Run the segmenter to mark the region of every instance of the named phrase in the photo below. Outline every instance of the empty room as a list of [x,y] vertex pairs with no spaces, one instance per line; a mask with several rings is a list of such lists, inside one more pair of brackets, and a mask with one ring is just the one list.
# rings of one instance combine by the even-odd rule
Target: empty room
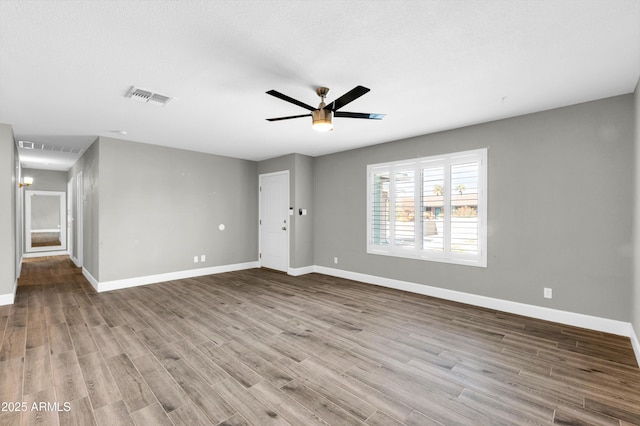
[[383,0],[367,1],[237,0],[100,0],[0,1],[0,425],[569,425],[640,425],[640,0]]

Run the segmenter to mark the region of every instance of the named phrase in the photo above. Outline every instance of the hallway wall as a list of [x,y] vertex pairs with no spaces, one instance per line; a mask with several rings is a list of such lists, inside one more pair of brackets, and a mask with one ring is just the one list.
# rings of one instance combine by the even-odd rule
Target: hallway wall
[[17,265],[19,254],[16,248],[17,239],[16,222],[16,209],[19,173],[19,162],[12,127],[7,124],[0,123],[0,202],[4,208],[0,209],[0,305],[11,304],[14,300],[15,289],[17,284]]

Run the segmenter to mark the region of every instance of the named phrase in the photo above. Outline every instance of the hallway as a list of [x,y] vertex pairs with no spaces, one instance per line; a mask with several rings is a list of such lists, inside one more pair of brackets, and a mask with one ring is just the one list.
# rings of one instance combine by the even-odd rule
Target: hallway
[[21,273],[18,282],[18,286],[43,285],[53,285],[67,283],[81,283],[87,281],[82,275],[82,269],[78,267],[72,262],[68,256],[45,256],[47,257],[24,258],[23,260]]

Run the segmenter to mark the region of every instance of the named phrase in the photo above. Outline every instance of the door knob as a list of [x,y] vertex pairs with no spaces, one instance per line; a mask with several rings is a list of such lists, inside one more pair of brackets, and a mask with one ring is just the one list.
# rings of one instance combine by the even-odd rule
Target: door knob
[[287,229],[285,225],[284,227],[283,225],[282,230],[286,230]]

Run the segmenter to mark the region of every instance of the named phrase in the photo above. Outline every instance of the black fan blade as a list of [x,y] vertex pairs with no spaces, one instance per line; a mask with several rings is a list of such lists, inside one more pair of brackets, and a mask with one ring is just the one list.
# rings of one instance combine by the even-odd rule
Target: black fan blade
[[297,100],[281,93],[274,90],[271,90],[266,92],[268,94],[278,98],[296,105],[311,111],[317,109],[313,107]]
[[353,89],[332,102],[324,107],[325,110],[337,111],[339,109],[370,91],[370,89],[362,86],[358,86]]
[[363,119],[369,119],[380,120],[384,118],[385,114],[370,113],[366,113],[346,112],[337,111],[334,113],[334,117],[356,118]]
[[309,117],[312,115],[310,114],[306,114],[302,115],[290,116],[285,117],[271,118],[265,119],[268,121],[276,121],[292,119],[304,117]]

